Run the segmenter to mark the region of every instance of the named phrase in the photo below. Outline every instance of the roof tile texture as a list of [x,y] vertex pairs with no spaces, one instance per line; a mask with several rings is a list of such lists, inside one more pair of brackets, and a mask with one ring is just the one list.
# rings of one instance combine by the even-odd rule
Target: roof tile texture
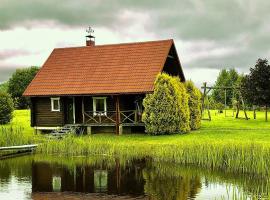
[[49,57],[28,87],[24,93],[25,96],[41,96],[64,95],[83,95],[112,94],[135,93],[143,93],[153,91],[153,85],[157,74],[161,72],[169,51],[173,43],[173,40],[156,41],[136,43],[131,43],[108,45],[102,45],[79,47],[54,49]]

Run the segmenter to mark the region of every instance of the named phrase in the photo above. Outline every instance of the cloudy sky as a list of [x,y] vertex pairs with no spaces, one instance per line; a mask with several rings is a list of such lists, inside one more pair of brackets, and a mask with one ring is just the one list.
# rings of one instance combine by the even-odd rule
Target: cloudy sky
[[220,69],[234,67],[245,74],[254,64],[259,57],[269,59],[270,55],[270,0],[155,0],[45,0],[0,0],[0,82],[6,81],[15,69],[30,66],[41,66],[54,47],[81,46],[85,44],[85,30],[89,24],[95,29],[96,43],[101,44],[152,40],[174,38],[176,46],[186,77],[193,80],[199,86],[203,81],[213,83]]

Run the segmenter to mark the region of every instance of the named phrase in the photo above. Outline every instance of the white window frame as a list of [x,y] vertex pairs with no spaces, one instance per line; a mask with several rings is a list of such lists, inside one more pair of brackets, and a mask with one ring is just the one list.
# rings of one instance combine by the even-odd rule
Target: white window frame
[[[51,111],[61,112],[60,111],[60,97],[55,97],[51,98]],[[54,101],[57,100],[58,104],[58,109],[54,109]]]
[[[93,116],[100,116],[98,115],[103,116],[107,116],[107,97],[95,97],[91,98],[93,99]],[[99,100],[103,99],[101,100],[104,100],[104,112],[102,113],[97,113],[96,106],[96,102],[97,98]]]

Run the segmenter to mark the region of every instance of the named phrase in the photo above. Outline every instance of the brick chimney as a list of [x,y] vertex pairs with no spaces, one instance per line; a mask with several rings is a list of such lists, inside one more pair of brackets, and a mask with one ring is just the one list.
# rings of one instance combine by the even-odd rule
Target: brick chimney
[[86,40],[86,46],[95,46],[95,40]]
[[89,25],[89,28],[85,31],[89,34],[87,35],[86,36],[86,46],[95,46],[95,36],[94,36],[91,34],[95,32],[94,31]]

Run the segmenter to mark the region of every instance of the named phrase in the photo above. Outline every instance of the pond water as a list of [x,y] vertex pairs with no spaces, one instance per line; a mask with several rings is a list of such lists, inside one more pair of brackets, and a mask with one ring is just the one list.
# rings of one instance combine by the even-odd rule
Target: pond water
[[55,199],[59,200],[66,199],[71,200],[114,199],[129,200],[134,199],[169,200],[203,199],[268,199],[269,178],[263,177],[259,177],[248,175],[234,174],[195,168],[195,167],[180,166],[176,164],[155,162],[150,159],[137,159],[127,160],[122,158],[100,157],[73,157],[69,158],[54,156],[30,155],[26,156],[3,160],[0,160],[0,200],[19,199],[23,199],[27,200],[31,199],[40,200]]

